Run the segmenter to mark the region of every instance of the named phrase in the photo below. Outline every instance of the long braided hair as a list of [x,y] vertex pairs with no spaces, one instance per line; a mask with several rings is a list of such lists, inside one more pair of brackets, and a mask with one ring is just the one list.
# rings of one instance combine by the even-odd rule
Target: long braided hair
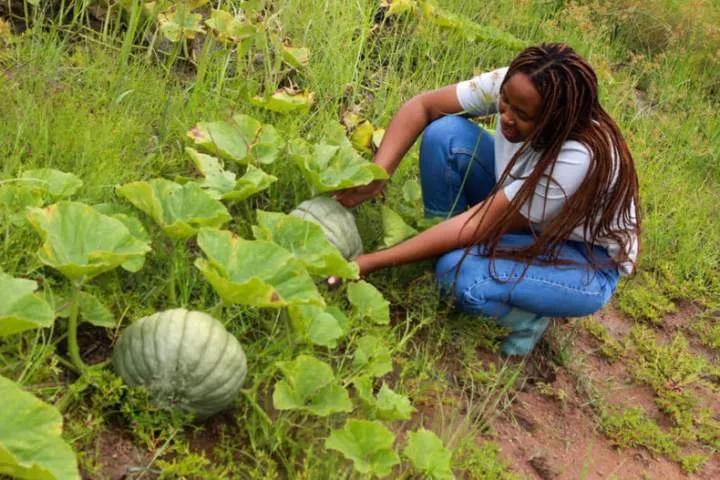
[[[599,239],[610,240],[621,246],[621,252],[628,251],[634,235],[640,236],[641,215],[639,203],[639,186],[632,156],[616,124],[599,103],[596,74],[587,62],[566,44],[551,43],[528,48],[519,54],[510,65],[502,85],[516,73],[523,73],[529,77],[542,98],[542,103],[535,128],[509,163],[492,193],[498,191],[506,180],[520,157],[531,148],[540,154],[538,162],[510,204],[510,208],[494,221],[488,237],[478,240],[485,244],[489,258],[503,257],[524,260],[526,267],[531,263],[560,263],[558,256],[559,250],[575,228],[582,226],[586,243],[586,255],[594,269],[600,266],[592,254],[592,245]],[[567,199],[561,211],[542,224],[541,229],[533,229],[534,243],[522,249],[507,250],[498,245],[513,216],[526,202],[532,202],[539,180],[552,176],[556,160],[564,143],[569,140],[578,141],[587,147],[591,156],[589,169],[578,190]],[[551,182],[547,181],[546,195]]]

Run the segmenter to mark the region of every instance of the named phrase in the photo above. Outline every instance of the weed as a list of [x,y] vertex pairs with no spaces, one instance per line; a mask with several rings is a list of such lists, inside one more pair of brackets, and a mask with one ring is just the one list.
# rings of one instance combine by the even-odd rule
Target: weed
[[595,338],[601,343],[600,354],[602,355],[611,362],[615,361],[622,355],[624,348],[622,344],[614,338],[602,324],[592,317],[584,317],[581,322],[582,326]]

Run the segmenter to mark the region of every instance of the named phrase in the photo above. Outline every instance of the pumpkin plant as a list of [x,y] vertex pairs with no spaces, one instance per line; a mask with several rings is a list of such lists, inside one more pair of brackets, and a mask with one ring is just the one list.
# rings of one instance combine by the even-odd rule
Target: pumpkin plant
[[[100,303],[98,299],[88,300],[89,295],[82,291],[83,285],[92,278],[121,266],[126,270],[133,272],[139,270],[143,264],[137,261],[150,251],[149,243],[134,236],[122,221],[102,214],[93,208],[83,203],[63,201],[43,209],[33,208],[28,210],[28,219],[39,234],[44,242],[37,254],[41,262],[59,271],[70,281],[72,286],[68,322],[68,349],[72,365],[79,371],[83,371],[86,367],[80,356],[77,340],[78,317],[82,316],[89,321],[95,317],[88,312]],[[82,297],[86,299],[83,306]]]
[[170,277],[167,285],[169,303],[173,305],[177,303],[176,283],[179,266],[185,259],[185,241],[203,227],[220,227],[229,221],[231,217],[224,205],[214,198],[196,183],[190,182],[183,185],[164,179],[159,178],[146,181],[131,182],[116,189],[117,194],[151,217],[171,240],[174,246]]

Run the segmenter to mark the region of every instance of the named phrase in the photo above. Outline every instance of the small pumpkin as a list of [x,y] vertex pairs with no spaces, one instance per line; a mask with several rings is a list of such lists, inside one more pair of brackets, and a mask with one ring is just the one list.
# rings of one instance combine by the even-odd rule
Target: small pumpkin
[[206,313],[179,308],[161,312],[145,317],[134,323],[123,332],[113,351],[112,361],[116,371],[129,386],[144,385],[157,405],[194,413],[199,417],[207,417],[228,407],[236,397],[245,378],[247,370],[246,356],[238,340],[226,330],[222,323]]
[[302,202],[297,208],[293,210],[290,214],[319,225],[328,239],[341,253],[346,260],[352,260],[363,253],[362,241],[352,213],[338,202],[330,197],[318,196]]

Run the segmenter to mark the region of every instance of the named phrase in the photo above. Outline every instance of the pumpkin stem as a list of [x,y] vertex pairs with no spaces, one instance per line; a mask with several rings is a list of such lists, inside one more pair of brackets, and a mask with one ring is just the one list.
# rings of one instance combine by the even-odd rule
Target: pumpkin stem
[[70,312],[70,316],[68,322],[68,350],[72,364],[76,367],[79,372],[85,371],[86,367],[80,355],[77,339],[77,329],[78,325],[80,286],[73,284]]

